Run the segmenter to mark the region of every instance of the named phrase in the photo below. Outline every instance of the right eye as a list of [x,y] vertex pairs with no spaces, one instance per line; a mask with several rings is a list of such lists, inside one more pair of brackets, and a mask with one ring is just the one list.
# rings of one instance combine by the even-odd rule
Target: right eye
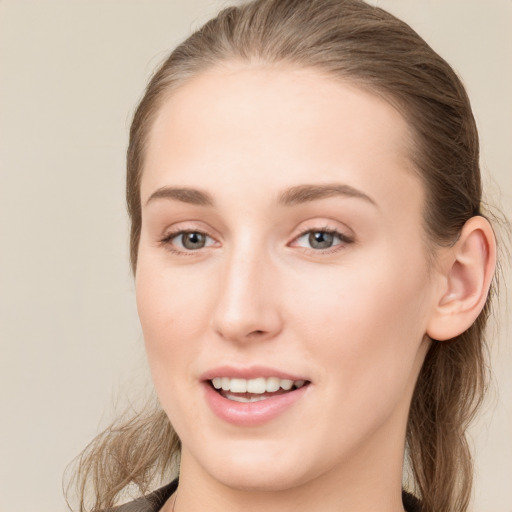
[[168,234],[162,241],[162,243],[174,252],[191,252],[208,247],[214,244],[215,240],[203,232],[197,231],[188,231],[183,230]]

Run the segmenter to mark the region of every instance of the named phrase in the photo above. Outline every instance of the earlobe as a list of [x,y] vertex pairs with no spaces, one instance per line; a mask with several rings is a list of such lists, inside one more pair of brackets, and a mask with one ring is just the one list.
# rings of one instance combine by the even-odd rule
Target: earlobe
[[495,270],[496,258],[496,242],[492,228],[487,220],[480,216],[475,216],[467,221],[456,244],[447,250],[444,260],[441,278],[443,283],[435,300],[434,310],[429,322],[427,333],[430,338],[437,340],[447,340],[459,335],[469,328],[474,322],[484,307]]

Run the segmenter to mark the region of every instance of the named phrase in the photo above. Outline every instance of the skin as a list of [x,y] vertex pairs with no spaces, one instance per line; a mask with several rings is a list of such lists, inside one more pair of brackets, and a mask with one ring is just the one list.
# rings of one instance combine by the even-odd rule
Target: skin
[[[177,512],[212,511],[401,511],[401,482],[406,422],[413,388],[430,342],[426,335],[439,313],[440,296],[447,294],[448,278],[429,265],[422,224],[424,191],[408,160],[409,129],[401,115],[383,100],[349,84],[339,82],[311,70],[234,63],[205,72],[179,88],[166,100],[152,128],[141,185],[142,227],[136,276],[137,303],[153,379],[162,405],[183,443]],[[308,378],[311,383],[301,399],[278,417],[260,426],[245,427],[229,424],[215,416],[205,402],[200,374],[226,363],[235,366],[265,365]],[[312,184],[349,186],[367,197],[342,193],[286,205],[278,200],[289,188]],[[214,204],[191,204],[175,197],[154,197],[164,187],[192,188],[208,194]],[[339,231],[330,249],[313,248],[308,241],[307,231]],[[179,230],[206,233],[206,246],[195,250],[183,248]],[[440,265],[450,269],[454,261],[445,256]],[[172,498],[163,509],[172,510]]]

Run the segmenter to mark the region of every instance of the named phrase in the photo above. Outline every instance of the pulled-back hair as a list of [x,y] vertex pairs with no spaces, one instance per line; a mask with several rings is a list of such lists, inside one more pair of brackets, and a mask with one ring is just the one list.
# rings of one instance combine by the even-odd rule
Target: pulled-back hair
[[[380,96],[393,105],[407,120],[412,136],[410,158],[426,192],[423,218],[426,236],[432,249],[454,243],[466,221],[481,212],[482,192],[479,165],[479,142],[475,122],[465,89],[453,69],[409,26],[383,10],[358,0],[257,0],[238,6],[226,8],[176,48],[153,76],[133,118],[127,155],[127,201],[131,224],[130,251],[132,270],[136,272],[141,223],[140,184],[147,144],[153,122],[163,103],[175,89],[206,70],[225,63],[258,61],[270,65],[289,65],[316,70],[330,77],[354,84]],[[484,329],[489,313],[491,291],[486,305],[475,323],[465,332],[451,340],[440,342],[434,340],[423,364],[412,400],[407,429],[408,484],[421,500],[424,512],[464,512],[469,505],[473,468],[465,431],[482,398],[486,383],[486,346],[484,342]],[[86,511],[85,494],[89,484],[94,490],[91,511],[112,507],[123,488],[135,484],[143,494],[159,479],[171,478],[173,461],[179,456],[180,443],[164,412],[158,408],[113,425],[94,440],[81,456],[77,479],[81,495],[80,511]]]

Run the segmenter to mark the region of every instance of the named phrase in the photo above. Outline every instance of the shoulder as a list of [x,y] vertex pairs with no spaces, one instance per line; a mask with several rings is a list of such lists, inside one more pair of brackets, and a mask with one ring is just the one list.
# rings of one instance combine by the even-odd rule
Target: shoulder
[[178,484],[178,480],[174,480],[173,482],[145,496],[110,510],[109,512],[158,512],[163,506],[167,500],[173,493],[176,489]]

